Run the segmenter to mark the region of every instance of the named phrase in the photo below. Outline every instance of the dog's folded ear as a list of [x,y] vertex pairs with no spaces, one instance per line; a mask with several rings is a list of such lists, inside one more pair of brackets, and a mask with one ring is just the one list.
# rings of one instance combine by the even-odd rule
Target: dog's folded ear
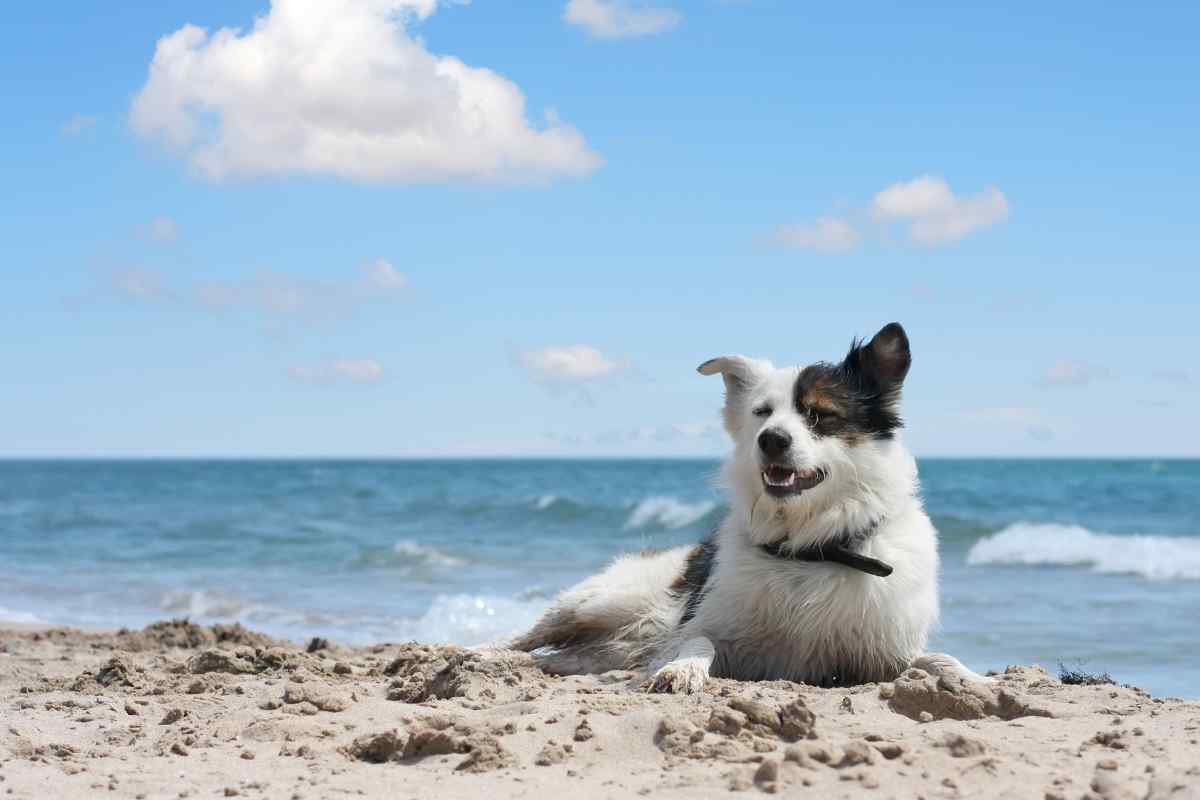
[[718,357],[708,360],[697,367],[697,371],[703,375],[722,375],[725,382],[727,391],[732,393],[742,391],[755,383],[770,370],[770,366],[767,362],[738,355]]
[[748,389],[765,377],[773,368],[769,362],[737,355],[714,358],[704,362],[696,370],[703,375],[714,375],[719,374],[723,377],[726,391],[725,420],[727,428],[732,434],[737,426],[738,411],[742,400]]

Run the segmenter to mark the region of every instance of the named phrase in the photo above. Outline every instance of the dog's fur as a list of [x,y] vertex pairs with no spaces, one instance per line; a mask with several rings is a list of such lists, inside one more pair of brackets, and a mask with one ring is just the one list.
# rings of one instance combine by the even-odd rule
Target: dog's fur
[[[892,322],[866,344],[856,341],[842,363],[778,369],[765,361],[736,356],[713,359],[700,366],[702,375],[722,374],[726,389],[723,422],[736,447],[721,473],[730,498],[730,513],[712,537],[697,546],[623,556],[605,571],[562,593],[544,617],[513,646],[534,652],[545,671],[562,674],[603,672],[614,669],[644,670],[654,691],[698,692],[709,675],[749,680],[784,679],[828,686],[890,680],[914,663],[935,671],[964,668],[947,655],[921,657],[939,609],[937,535],[921,504],[915,461],[898,439],[900,391],[911,361],[908,339],[900,325]],[[762,545],[781,544],[782,554],[849,541],[857,552],[895,567],[890,577],[877,577],[837,563],[794,560],[765,552]]]

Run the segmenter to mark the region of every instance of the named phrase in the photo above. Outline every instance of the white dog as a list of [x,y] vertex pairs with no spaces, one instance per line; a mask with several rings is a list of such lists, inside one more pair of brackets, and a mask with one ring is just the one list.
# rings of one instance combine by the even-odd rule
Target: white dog
[[948,655],[923,655],[929,633],[939,616],[937,534],[921,505],[915,461],[898,439],[900,391],[912,359],[904,328],[892,322],[865,344],[856,341],[842,363],[778,369],[768,362],[739,356],[715,358],[698,367],[702,375],[722,374],[725,385],[724,425],[736,446],[722,473],[731,511],[714,535],[699,545],[621,557],[605,571],[562,593],[544,617],[513,646],[534,652],[545,671],[562,674],[627,669],[646,670],[652,691],[697,692],[709,675],[747,680],[784,679],[826,686],[890,680],[913,664],[938,673],[952,668],[978,679]]

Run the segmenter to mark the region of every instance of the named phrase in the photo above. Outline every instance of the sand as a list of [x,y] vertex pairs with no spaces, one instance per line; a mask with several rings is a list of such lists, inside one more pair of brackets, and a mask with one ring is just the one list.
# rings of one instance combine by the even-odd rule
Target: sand
[[1200,798],[1200,702],[1151,697],[1139,689],[1113,685],[1065,686],[1039,667],[1010,667],[988,687],[939,681],[913,670],[891,683],[828,690],[784,682],[750,683],[715,679],[701,696],[646,695],[629,673],[560,678],[543,675],[522,653],[400,643],[353,649],[319,640],[300,647],[233,626],[202,627],[176,620],[138,631],[0,630],[0,796],[23,798],[327,798],[369,796],[404,798],[549,797],[706,797],[737,793],[777,793],[826,798]]

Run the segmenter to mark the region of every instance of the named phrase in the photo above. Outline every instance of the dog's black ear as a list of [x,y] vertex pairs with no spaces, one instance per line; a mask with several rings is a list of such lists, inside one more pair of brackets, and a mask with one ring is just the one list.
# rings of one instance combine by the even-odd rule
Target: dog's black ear
[[908,337],[900,323],[892,322],[885,326],[865,345],[858,344],[853,346],[844,363],[848,370],[857,374],[868,384],[885,393],[895,392],[900,388],[911,366],[911,355]]

